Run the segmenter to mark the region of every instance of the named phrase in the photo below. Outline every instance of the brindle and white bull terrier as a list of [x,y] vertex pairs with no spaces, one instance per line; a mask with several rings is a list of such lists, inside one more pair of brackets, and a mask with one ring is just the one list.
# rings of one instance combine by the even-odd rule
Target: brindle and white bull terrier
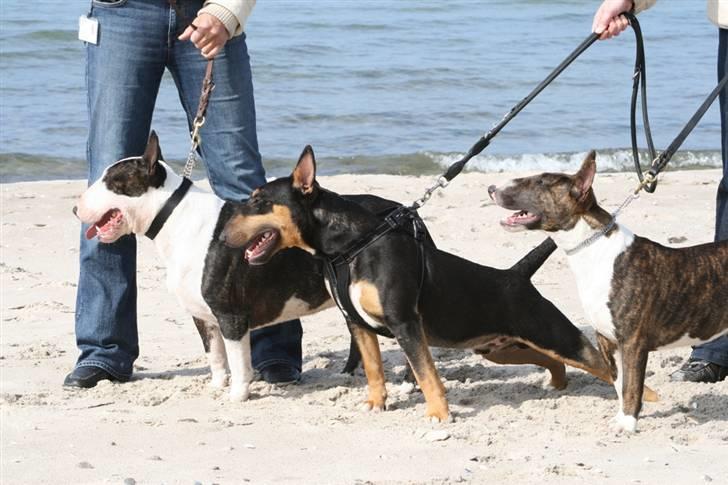
[[500,222],[508,230],[545,230],[567,254],[570,267],[575,275],[579,293],[585,312],[596,331],[600,349],[611,362],[615,388],[620,399],[620,410],[615,419],[618,427],[628,431],[635,431],[640,410],[648,353],[657,349],[703,342],[728,332],[728,241],[681,248],[669,248],[633,234],[597,204],[592,185],[596,170],[594,151],[588,154],[576,175],[548,173],[513,180],[503,188],[489,187],[489,195],[503,208],[520,211]]

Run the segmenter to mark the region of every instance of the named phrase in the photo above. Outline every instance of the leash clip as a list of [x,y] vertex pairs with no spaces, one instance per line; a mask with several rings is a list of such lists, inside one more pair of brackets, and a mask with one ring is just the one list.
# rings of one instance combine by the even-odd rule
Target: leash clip
[[649,171],[645,171],[642,175],[643,178],[635,190],[634,190],[633,194],[637,199],[640,191],[644,189],[648,186],[651,185],[657,181],[656,175],[655,177],[650,169]]
[[421,198],[416,200],[412,205],[412,209],[418,209],[425,205],[425,204],[432,196],[434,192],[441,188],[445,188],[449,185],[449,181],[445,177],[443,174],[437,180],[435,184],[427,189]]

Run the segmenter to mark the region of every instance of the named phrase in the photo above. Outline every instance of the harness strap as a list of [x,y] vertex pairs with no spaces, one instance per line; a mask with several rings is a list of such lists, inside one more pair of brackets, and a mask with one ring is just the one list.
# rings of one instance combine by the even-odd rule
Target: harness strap
[[188,177],[183,177],[182,183],[180,185],[167,200],[153,220],[145,234],[149,239],[154,240],[154,239],[162,228],[169,217],[177,206],[185,196],[192,184],[192,182]]
[[426,231],[424,224],[418,214],[410,207],[401,206],[388,214],[382,223],[364,237],[357,240],[342,252],[332,258],[331,261],[334,264],[344,263],[348,264],[354,260],[359,254],[379,239],[395,229],[404,228],[407,222],[412,221],[411,235],[417,240],[421,240],[425,237]]
[[[416,301],[419,301],[419,294],[424,280],[425,266],[423,246],[425,242],[427,232],[424,223],[416,212],[410,208],[402,206],[389,213],[381,224],[365,237],[357,241],[343,252],[334,257],[324,259],[325,278],[328,280],[330,289],[335,303],[347,320],[366,327],[370,326],[362,317],[356,309],[350,297],[349,288],[351,281],[350,263],[354,261],[359,254],[385,235],[395,230],[406,230],[409,235],[415,239],[418,252],[418,258],[420,269],[418,293]],[[405,225],[411,220],[412,226]]]

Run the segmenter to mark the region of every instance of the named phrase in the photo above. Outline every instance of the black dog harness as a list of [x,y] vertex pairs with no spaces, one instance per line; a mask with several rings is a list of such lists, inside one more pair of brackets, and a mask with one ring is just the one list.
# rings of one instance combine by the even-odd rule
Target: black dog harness
[[149,239],[153,240],[162,228],[169,217],[177,206],[185,196],[192,184],[192,180],[184,176],[181,184],[172,194],[167,200],[152,222],[145,234]]
[[365,327],[371,327],[362,317],[352,303],[349,291],[351,280],[350,264],[354,261],[359,254],[381,238],[393,231],[398,231],[406,233],[415,239],[418,250],[418,257],[420,268],[420,283],[418,289],[417,302],[424,278],[425,269],[424,244],[434,245],[420,216],[411,208],[403,206],[396,209],[387,211],[379,215],[386,215],[382,223],[364,237],[354,242],[349,248],[335,256],[323,258],[325,272],[324,276],[328,282],[334,301],[347,320]]

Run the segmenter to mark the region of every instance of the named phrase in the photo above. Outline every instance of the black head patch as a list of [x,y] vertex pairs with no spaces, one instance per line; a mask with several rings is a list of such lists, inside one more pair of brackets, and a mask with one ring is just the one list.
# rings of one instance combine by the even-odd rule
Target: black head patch
[[157,135],[152,130],[144,154],[140,157],[133,157],[122,160],[109,167],[103,178],[103,182],[108,190],[116,194],[131,197],[138,197],[146,193],[149,188],[158,188],[162,186],[166,178],[166,171],[162,165],[158,163],[162,156]]

